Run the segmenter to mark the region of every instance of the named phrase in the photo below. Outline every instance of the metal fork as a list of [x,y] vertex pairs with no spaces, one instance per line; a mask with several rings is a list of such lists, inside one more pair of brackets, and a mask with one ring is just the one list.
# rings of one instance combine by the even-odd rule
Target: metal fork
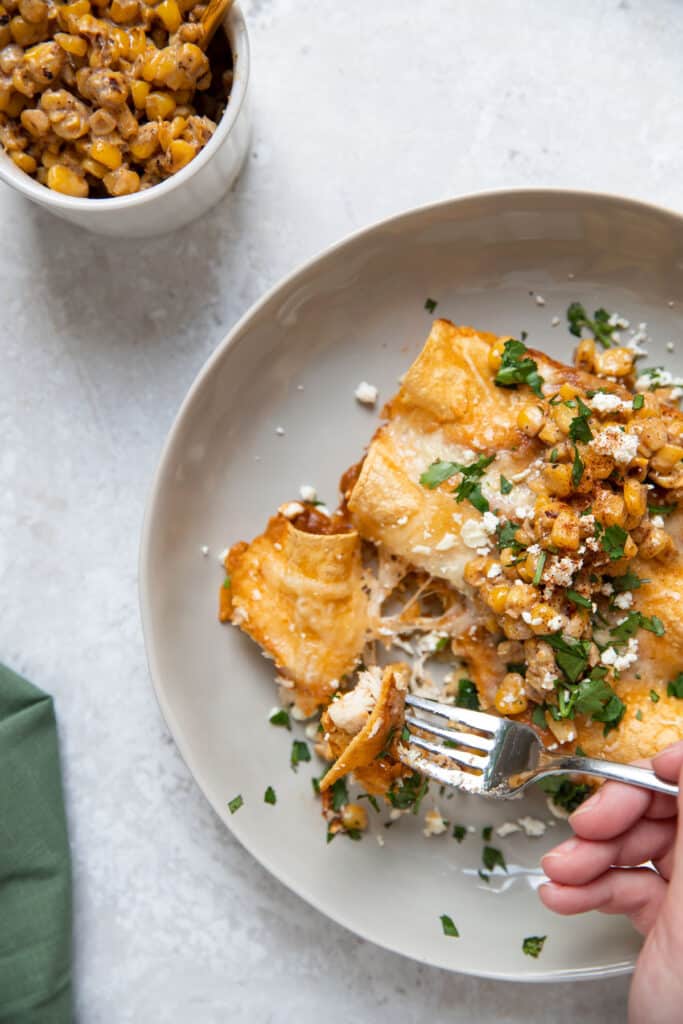
[[[430,719],[409,713],[404,718],[410,736],[399,745],[399,759],[409,767],[441,783],[481,795],[505,799],[515,796],[531,783],[550,775],[570,772],[586,774],[619,781],[674,796],[678,796],[678,786],[662,781],[651,769],[577,755],[552,755],[543,746],[535,731],[529,726],[492,715],[415,696],[409,695],[405,702],[411,708],[429,715]],[[432,722],[436,717],[442,724]]]

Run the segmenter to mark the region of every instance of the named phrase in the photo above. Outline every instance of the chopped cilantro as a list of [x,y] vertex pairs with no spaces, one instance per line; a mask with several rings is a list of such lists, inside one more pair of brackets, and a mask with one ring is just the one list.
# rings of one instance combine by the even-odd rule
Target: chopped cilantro
[[409,742],[410,737],[410,733],[408,728],[404,725],[401,732],[401,740],[404,742]]
[[480,455],[476,461],[470,465],[452,462],[436,461],[420,476],[420,483],[430,489],[435,488],[457,473],[462,474],[462,479],[453,492],[458,502],[469,500],[474,507],[482,513],[489,510],[489,503],[482,493],[480,482],[486,469],[495,460],[495,455],[489,456]]
[[594,438],[588,421],[592,411],[578,398],[577,400],[579,412],[570,422],[569,431],[569,439],[575,442],[579,441],[587,443]]
[[662,505],[652,504],[648,504],[648,510],[651,515],[656,515],[667,516],[675,512],[678,506],[675,504]]
[[603,550],[608,554],[611,560],[616,561],[624,556],[624,546],[628,538],[628,532],[615,523],[605,528],[600,539]]
[[482,829],[482,838],[486,843],[490,840],[492,836],[493,830],[492,826],[487,826]]
[[660,695],[653,689],[651,689],[649,694],[651,699],[652,703],[658,703],[660,699]]
[[538,785],[550,797],[555,805],[571,813],[592,793],[592,787],[584,783],[576,783],[567,775],[553,775],[541,780]]
[[442,652],[448,645],[450,638],[447,636],[442,636],[437,641],[434,648],[435,652]]
[[429,467],[420,477],[420,484],[430,489],[434,489],[454,475],[459,471],[459,464],[457,463],[440,460],[436,460]]
[[357,797],[360,799],[367,799],[368,801],[377,813],[380,813],[380,806],[376,798],[373,794],[366,793],[362,793]]
[[277,801],[276,794],[272,786],[268,786],[265,791],[264,796],[264,802],[271,805],[275,805]]
[[320,782],[323,776],[318,777],[313,777],[311,780],[312,787],[315,794],[318,795],[320,794]]
[[582,478],[584,470],[584,464],[579,454],[577,445],[574,445],[574,457],[571,474],[571,482],[573,487],[576,488],[580,482]]
[[547,557],[547,552],[544,550],[539,553],[532,582],[534,586],[538,586],[540,584]]
[[291,730],[291,723],[289,713],[285,708],[274,710],[269,717],[269,723],[277,726],[281,726],[285,727],[289,730]]
[[674,680],[668,683],[667,688],[667,696],[683,699],[683,672],[680,672]]
[[467,832],[466,827],[462,825],[456,824],[453,828],[453,838],[459,843],[461,843],[465,837]]
[[478,874],[482,881],[489,883],[490,879],[489,875],[485,873],[482,869],[478,869]]
[[396,727],[392,726],[388,733],[383,747],[377,755],[376,754],[375,760],[381,760],[389,756],[394,740],[396,731]]
[[332,810],[338,811],[349,802],[349,796],[345,776],[334,782],[330,788],[332,803]]
[[609,323],[610,315],[604,308],[600,308],[593,313],[593,320],[589,318],[582,304],[578,302],[572,302],[567,310],[567,316],[570,333],[580,338],[583,327],[588,329],[599,343],[605,348],[611,347],[612,341],[612,335],[616,326]]
[[431,314],[434,312],[438,304],[438,301],[431,298],[427,298],[424,304],[425,310]]
[[512,490],[514,486],[512,482],[508,480],[505,476],[501,474],[500,477],[500,492],[504,495],[509,494]]
[[526,662],[510,662],[506,664],[506,671],[512,673],[517,673],[521,675],[526,675],[527,669],[528,667]]
[[487,845],[483,847],[482,858],[484,866],[488,871],[492,871],[497,865],[507,872],[507,868],[504,856],[500,849]]
[[538,397],[543,397],[541,387],[544,379],[539,375],[537,363],[527,355],[528,349],[522,341],[512,339],[505,342],[501,366],[496,375],[494,382],[498,387],[515,387],[520,384],[527,384]]
[[559,453],[557,448],[553,448],[550,453],[549,460],[551,464],[556,464],[558,460]]
[[592,602],[583,595],[572,589],[568,589],[566,592],[566,596],[569,601],[578,606],[593,610],[592,609]]
[[638,629],[643,628],[653,633],[658,636],[664,635],[665,631],[664,625],[659,617],[655,616],[648,617],[637,611],[631,611],[625,616],[624,620],[615,627],[610,630],[610,635],[616,644],[625,644],[630,638],[634,636]]
[[630,568],[626,573],[621,576],[612,578],[612,583],[615,593],[621,593],[634,590],[640,588],[641,586],[650,582],[650,580],[639,578]]
[[643,713],[641,709],[637,709],[636,714],[635,712],[635,717],[638,721],[642,721],[643,719]]
[[514,553],[518,553],[526,547],[516,540],[516,534],[521,525],[508,521],[502,523],[499,523],[496,529],[497,537],[497,542],[500,549],[511,548]]
[[480,706],[477,689],[475,684],[471,679],[463,678],[458,681],[458,691],[454,701],[456,706],[475,710],[479,710]]
[[228,807],[231,814],[236,813],[243,805],[244,801],[242,795],[238,795],[228,802]]
[[538,728],[543,729],[547,729],[547,724],[545,716],[545,708],[541,705],[536,705],[533,710],[532,715],[532,722]]
[[230,575],[226,574],[225,578],[222,585],[223,589],[228,590],[230,589],[231,585],[231,579]]
[[393,808],[404,810],[412,807],[413,813],[417,814],[422,800],[428,789],[428,780],[417,772],[413,772],[411,775],[392,785],[387,794],[389,800]]
[[290,758],[290,764],[293,770],[296,771],[300,762],[311,762],[310,751],[306,742],[299,740],[294,740],[292,746]]
[[452,919],[449,915],[444,914],[440,916],[443,933],[445,936],[452,937],[459,937],[459,932]]
[[580,679],[587,667],[590,647],[590,643],[585,640],[579,640],[569,637],[563,637],[558,633],[542,637],[555,650],[555,659],[558,665],[570,682],[575,683]]
[[523,940],[522,947],[523,953],[537,959],[542,951],[547,936],[531,936],[526,938]]
[[644,395],[639,393],[639,394],[634,395],[632,403],[634,411],[637,411],[643,408],[644,402]]

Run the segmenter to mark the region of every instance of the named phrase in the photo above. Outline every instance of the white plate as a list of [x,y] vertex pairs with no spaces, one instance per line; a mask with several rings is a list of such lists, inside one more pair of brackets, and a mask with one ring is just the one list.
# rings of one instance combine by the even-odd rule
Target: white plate
[[[423,838],[420,819],[409,815],[387,831],[371,811],[372,833],[357,843],[340,836],[329,846],[309,779],[322,765],[302,765],[296,774],[288,767],[292,735],[267,723],[275,699],[272,666],[241,633],[216,621],[217,591],[223,576],[216,557],[227,544],[256,535],[279,503],[297,496],[300,484],[314,484],[323,498],[336,503],[338,476],[357,458],[378,423],[378,415],[356,404],[352,393],[362,379],[379,385],[382,400],[396,391],[397,379],[420,349],[431,325],[424,299],[438,299],[437,314],[490,331],[529,335],[529,343],[568,361],[574,346],[563,314],[572,299],[618,311],[635,323],[647,320],[652,336],[650,363],[681,363],[664,346],[681,338],[683,226],[673,213],[617,198],[568,192],[520,191],[478,195],[411,212],[357,234],[308,264],[268,294],[229,334],[195,381],[170,433],[148,507],[141,552],[141,604],[151,672],[163,714],[187,764],[213,807],[248,850],[280,880],[331,918],[369,940],[431,965],[490,977],[534,981],[624,973],[631,968],[640,943],[625,920],[594,915],[565,920],[553,916],[538,903],[539,857],[566,832],[559,823],[538,840],[515,834],[493,843],[504,850],[510,871],[481,882],[481,827],[529,814],[547,821],[551,817],[540,794],[509,804],[458,795],[437,801],[447,819],[477,827],[460,845],[449,836]],[[522,954],[522,940],[528,935],[549,936],[537,961]],[[445,938],[438,919],[445,912],[456,921],[461,938]],[[277,790],[277,806],[264,805],[263,792],[269,784]],[[230,816],[227,802],[240,792],[245,806]]]

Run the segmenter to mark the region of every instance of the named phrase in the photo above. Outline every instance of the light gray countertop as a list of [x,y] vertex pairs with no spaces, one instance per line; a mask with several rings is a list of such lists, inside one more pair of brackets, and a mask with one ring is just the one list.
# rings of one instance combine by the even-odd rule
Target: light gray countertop
[[615,1022],[623,1020],[628,979],[529,988],[465,978],[414,964],[365,943],[320,916],[268,876],[221,826],[187,773],[159,715],[148,678],[139,620],[136,584],[138,540],[145,499],[164,437],[188,385],[221,337],[260,294],[291,268],[353,229],[409,207],[477,189],[535,185],[566,186],[620,192],[681,208],[680,156],[683,127],[683,10],[672,0],[424,0],[419,4],[386,0],[253,0],[245,4],[253,47],[254,136],[248,165],[233,193],[209,216],[181,234],[143,242],[113,242],[82,234],[0,186],[1,433],[0,462],[0,657],[57,697],[75,872],[75,976],[79,1020],[88,1024],[344,1022]]

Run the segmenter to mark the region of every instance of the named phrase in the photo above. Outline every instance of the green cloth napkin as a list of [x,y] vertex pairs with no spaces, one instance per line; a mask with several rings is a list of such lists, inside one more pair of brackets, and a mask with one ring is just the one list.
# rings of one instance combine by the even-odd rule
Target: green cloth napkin
[[73,1021],[71,995],[71,881],[70,858],[62,792],[56,726],[52,699],[10,670],[0,664],[0,1024],[69,1024]]

